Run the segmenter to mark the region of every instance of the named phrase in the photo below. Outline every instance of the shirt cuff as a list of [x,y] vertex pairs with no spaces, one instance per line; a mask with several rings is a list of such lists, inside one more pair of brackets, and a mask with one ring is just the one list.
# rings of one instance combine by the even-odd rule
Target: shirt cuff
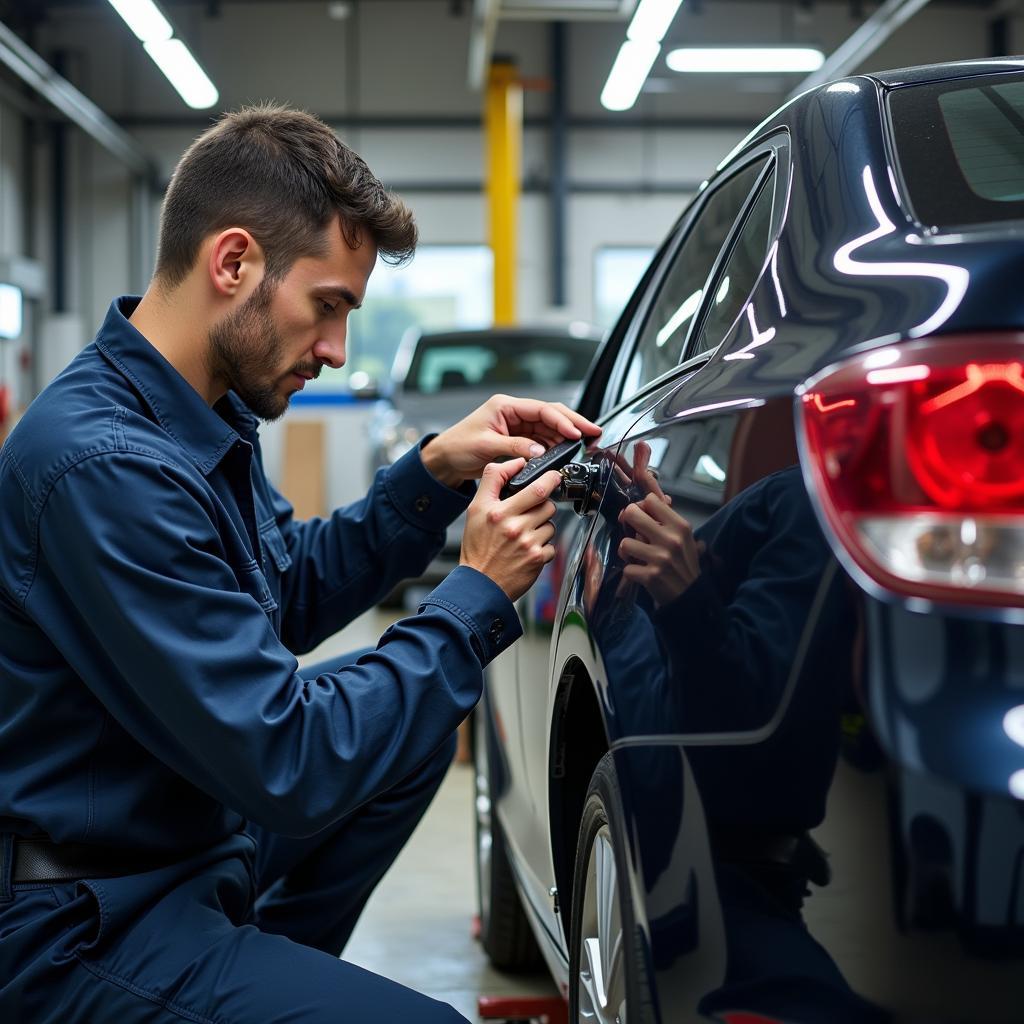
[[514,605],[502,589],[484,574],[468,566],[458,566],[424,600],[419,610],[430,604],[441,607],[455,616],[472,631],[474,649],[484,666],[492,660],[522,635],[523,630]]
[[450,488],[436,479],[424,466],[420,453],[421,447],[435,435],[429,435],[389,467],[385,476],[385,485],[388,495],[401,516],[413,525],[429,532],[443,532],[467,507],[475,492],[475,488],[469,481],[457,490]]

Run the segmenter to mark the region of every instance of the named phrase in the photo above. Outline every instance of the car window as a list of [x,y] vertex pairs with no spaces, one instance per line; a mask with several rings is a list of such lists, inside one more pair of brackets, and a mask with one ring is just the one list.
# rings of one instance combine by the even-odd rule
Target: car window
[[465,387],[482,387],[539,386],[583,380],[598,343],[590,339],[568,337],[533,337],[513,336],[466,340],[424,337],[417,346],[403,384],[404,391],[428,394]]
[[629,361],[619,392],[620,399],[630,395],[678,364],[691,323],[701,306],[705,284],[723,245],[750,192],[769,158],[765,157],[744,168],[715,189],[708,197],[685,239],[671,259],[671,264],[662,278],[659,290]]
[[949,227],[1024,218],[1024,85],[1016,75],[923,84],[894,90],[888,99],[888,111],[905,192],[919,220],[924,224]]
[[764,263],[769,247],[774,191],[774,176],[770,176],[763,184],[757,197],[746,216],[727,259],[711,286],[714,297],[709,306],[699,333],[688,353],[688,358],[714,348],[722,341],[753,289]]

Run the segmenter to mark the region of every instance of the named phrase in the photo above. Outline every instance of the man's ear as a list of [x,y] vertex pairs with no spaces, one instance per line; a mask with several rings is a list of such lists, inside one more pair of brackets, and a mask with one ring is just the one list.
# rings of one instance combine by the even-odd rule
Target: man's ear
[[262,278],[264,269],[264,257],[261,247],[246,229],[233,227],[225,229],[213,237],[209,252],[208,270],[211,283],[218,294],[226,298],[232,298],[252,291]]

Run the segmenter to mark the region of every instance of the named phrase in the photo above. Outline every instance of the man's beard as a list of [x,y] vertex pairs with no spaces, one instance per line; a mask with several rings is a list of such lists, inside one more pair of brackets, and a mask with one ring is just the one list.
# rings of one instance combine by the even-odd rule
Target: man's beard
[[284,343],[271,318],[270,310],[276,286],[264,277],[252,295],[236,310],[211,328],[208,335],[208,358],[212,374],[227,383],[260,420],[275,421],[286,411],[290,395],[279,390],[283,376],[278,372]]

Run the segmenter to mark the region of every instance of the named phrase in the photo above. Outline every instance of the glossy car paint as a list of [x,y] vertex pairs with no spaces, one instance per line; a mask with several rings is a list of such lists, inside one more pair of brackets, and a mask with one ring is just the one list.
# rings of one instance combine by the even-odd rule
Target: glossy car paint
[[[605,434],[583,459],[603,467],[603,499],[586,517],[560,511],[557,557],[547,578],[520,603],[527,636],[492,669],[487,692],[508,770],[494,807],[504,826],[524,904],[556,980],[569,987],[569,914],[575,839],[586,781],[602,753],[613,750],[629,847],[622,852],[637,922],[636,942],[654,998],[628,1019],[671,1021],[722,1019],[741,1011],[783,1021],[1019,1021],[1023,991],[1024,901],[1019,870],[1024,820],[1007,782],[1024,764],[1023,740],[1004,727],[1024,685],[1024,626],[958,606],[916,606],[850,578],[822,528],[799,456],[794,397],[802,382],[844,358],[931,335],[1024,326],[1020,226],[937,235],[915,222],[904,198],[881,114],[886,85],[1008,72],[1008,62],[973,63],[847,79],[798,98],[756,130],[718,172],[722,177],[759,148],[777,160],[773,241],[755,288],[713,354],[693,359],[623,403],[616,396],[625,361],[675,243],[701,205],[685,212],[612,336],[583,400],[584,412],[600,412]],[[652,487],[645,465],[705,546],[697,584],[663,610],[622,576],[620,510]],[[773,866],[780,837],[804,835],[799,886]]]

